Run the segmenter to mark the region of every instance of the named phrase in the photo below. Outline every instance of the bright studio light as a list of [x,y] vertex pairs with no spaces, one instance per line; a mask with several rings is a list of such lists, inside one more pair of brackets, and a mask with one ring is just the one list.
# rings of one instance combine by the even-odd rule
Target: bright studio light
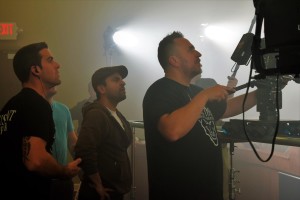
[[113,36],[113,39],[116,44],[121,47],[124,48],[132,47],[136,45],[138,41],[137,40],[137,39],[132,32],[125,30],[120,30],[116,32],[115,32]]
[[240,38],[240,35],[233,31],[235,28],[228,24],[223,24],[225,25],[209,25],[206,27],[205,28],[204,33],[205,37],[216,43],[221,44],[226,46],[230,45],[228,46],[232,45],[232,41],[234,41],[237,39],[235,38]]
[[207,37],[213,40],[221,40],[226,39],[227,34],[228,36],[228,30],[227,32],[225,28],[225,30],[220,27],[214,26],[209,26],[205,28],[205,33],[206,37]]

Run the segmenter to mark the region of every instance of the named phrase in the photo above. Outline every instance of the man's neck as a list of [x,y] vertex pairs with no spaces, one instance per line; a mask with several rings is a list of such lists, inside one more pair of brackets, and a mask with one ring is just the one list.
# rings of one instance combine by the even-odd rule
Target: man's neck
[[176,73],[166,73],[165,76],[167,78],[177,82],[180,84],[187,86],[191,85],[190,84],[190,80],[180,74]]
[[46,94],[44,90],[45,89],[41,87],[43,86],[39,86],[38,84],[24,83],[22,85],[23,88],[29,88],[33,90],[39,94],[41,96],[46,99]]
[[112,111],[116,111],[117,109],[117,105],[116,105],[111,102],[106,98],[101,97],[99,101],[102,105],[108,108]]

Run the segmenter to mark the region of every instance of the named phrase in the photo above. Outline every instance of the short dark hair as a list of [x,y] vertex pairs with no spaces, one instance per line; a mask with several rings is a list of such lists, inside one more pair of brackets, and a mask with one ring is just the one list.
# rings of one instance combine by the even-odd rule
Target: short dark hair
[[170,34],[169,34],[160,41],[158,48],[158,59],[160,64],[165,71],[169,64],[168,60],[174,46],[174,40],[178,38],[183,38],[184,36],[181,32],[177,31],[174,31]]
[[29,76],[31,67],[34,66],[38,66],[42,67],[41,65],[41,61],[42,55],[41,57],[40,51],[43,49],[48,48],[48,45],[44,42],[38,42],[40,43],[35,43],[27,45],[18,50],[14,57],[13,61],[13,65],[14,71],[19,80],[23,83],[29,80]]

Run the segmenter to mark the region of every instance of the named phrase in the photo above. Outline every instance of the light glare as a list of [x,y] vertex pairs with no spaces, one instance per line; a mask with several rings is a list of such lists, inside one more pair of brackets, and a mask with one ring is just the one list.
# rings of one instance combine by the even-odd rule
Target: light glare
[[121,31],[117,31],[113,36],[113,39],[116,44],[121,47],[127,48],[128,47],[132,47],[136,45],[137,43],[137,39],[131,32],[123,30],[119,30]]

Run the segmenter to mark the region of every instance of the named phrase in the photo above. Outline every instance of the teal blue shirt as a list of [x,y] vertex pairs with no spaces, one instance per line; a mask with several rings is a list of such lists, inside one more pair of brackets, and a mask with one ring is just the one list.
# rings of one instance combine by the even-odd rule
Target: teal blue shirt
[[71,115],[68,107],[65,105],[59,102],[55,101],[53,101],[51,107],[52,105],[53,114],[53,118],[55,125],[55,139],[52,148],[52,154],[57,161],[61,164],[63,165],[67,165],[68,161],[68,133],[72,131],[74,131],[74,127],[72,121]]

